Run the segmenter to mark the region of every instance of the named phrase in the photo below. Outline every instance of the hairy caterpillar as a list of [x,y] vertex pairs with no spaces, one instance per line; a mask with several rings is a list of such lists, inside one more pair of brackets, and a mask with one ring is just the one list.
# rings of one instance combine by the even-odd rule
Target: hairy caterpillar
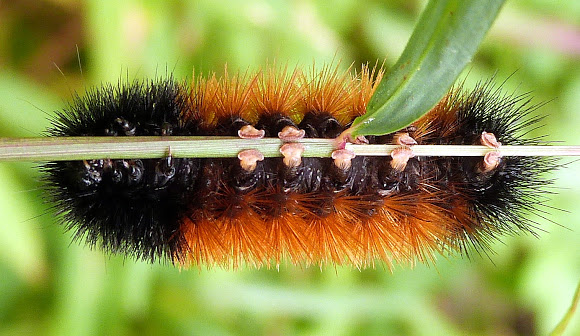
[[413,157],[410,147],[416,144],[480,144],[496,147],[502,144],[538,144],[540,139],[526,139],[521,136],[539,121],[529,116],[532,107],[527,96],[505,96],[488,81],[469,92],[456,88],[422,118],[403,130],[382,136],[368,136],[364,140],[372,144],[397,144],[402,146],[389,157],[355,156],[347,150],[338,148],[330,158],[302,158],[303,147],[297,140],[304,138],[336,138],[360,115],[366,113],[366,106],[383,72],[365,67],[356,75],[327,66],[321,72],[270,68],[251,74],[217,77],[197,78],[190,88],[170,78],[106,86],[89,91],[84,97],[76,96],[71,105],[58,113],[48,134],[55,136],[172,136],[183,135],[238,136],[244,138],[278,137],[286,142],[281,148],[282,158],[265,158],[256,150],[241,151],[237,158],[213,159],[180,159],[169,156],[163,159],[97,160],[52,162],[45,164],[46,180],[57,209],[77,238],[112,252],[150,260],[167,259],[180,265],[216,265],[231,267],[247,264],[258,266],[278,264],[285,258],[296,264],[348,263],[360,267],[372,266],[378,259],[388,264],[431,260],[436,253],[467,253],[470,246],[485,252],[490,241],[504,234],[533,231],[535,223],[524,220],[524,214],[537,212],[542,199],[534,192],[548,183],[540,174],[554,167],[548,160],[535,157]]

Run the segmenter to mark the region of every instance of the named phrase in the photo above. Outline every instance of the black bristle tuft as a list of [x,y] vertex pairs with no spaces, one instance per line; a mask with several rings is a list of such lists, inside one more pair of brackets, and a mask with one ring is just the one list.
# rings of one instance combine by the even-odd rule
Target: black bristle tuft
[[[198,177],[200,159],[177,159],[169,157],[164,159],[100,160],[52,162],[44,165],[49,192],[57,210],[67,222],[67,228],[75,232],[75,239],[85,240],[90,245],[99,245],[107,251],[124,254],[151,261],[161,258],[179,258],[184,240],[179,229],[179,219],[191,200],[193,187]],[[168,80],[145,82],[136,81],[127,85],[107,86],[89,91],[84,97],[75,96],[72,103],[52,120],[53,127],[47,132],[52,136],[147,136],[196,135],[197,124],[182,117],[188,107],[186,90],[172,80]]]
[[[457,174],[460,179],[457,184],[458,190],[470,204],[470,214],[476,227],[465,230],[463,237],[458,237],[456,243],[462,245],[469,243],[478,251],[487,252],[490,242],[497,239],[502,235],[524,232],[537,234],[537,223],[527,217],[531,215],[542,216],[541,208],[547,200],[545,196],[546,189],[553,182],[544,174],[558,167],[557,159],[544,157],[502,157],[498,167],[489,173],[478,172],[478,165],[482,162],[480,157],[445,158],[450,165],[458,165]],[[541,104],[533,105],[529,94],[513,95],[503,93],[501,86],[494,86],[492,80],[480,83],[473,91],[466,92],[461,89],[451,94],[451,104],[456,112],[456,122],[458,126],[453,139],[449,139],[448,144],[477,144],[482,131],[493,133],[503,145],[546,145],[540,137],[534,138],[526,137],[532,128],[538,128],[541,118],[531,115]],[[467,245],[460,249],[467,254]]]

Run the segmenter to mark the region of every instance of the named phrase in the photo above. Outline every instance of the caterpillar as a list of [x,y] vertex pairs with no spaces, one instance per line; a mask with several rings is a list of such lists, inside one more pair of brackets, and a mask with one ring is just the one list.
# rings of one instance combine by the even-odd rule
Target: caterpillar
[[302,157],[301,138],[336,138],[349,127],[355,118],[366,113],[366,106],[384,73],[380,69],[364,66],[356,74],[329,65],[321,70],[290,70],[273,66],[254,73],[238,73],[230,76],[226,68],[224,76],[195,77],[191,85],[168,78],[106,85],[88,91],[84,96],[75,95],[70,105],[55,114],[49,136],[232,136],[246,138],[278,137],[284,141],[280,157],[264,158],[258,150],[243,150],[234,158],[212,158],[112,159],[48,162],[43,167],[47,188],[55,209],[75,238],[107,251],[153,262],[163,260],[182,266],[274,266],[286,260],[301,265],[349,264],[359,268],[375,266],[378,261],[386,265],[432,262],[437,254],[468,254],[472,251],[487,253],[490,243],[503,235],[524,232],[535,234],[538,224],[525,218],[529,214],[541,214],[542,198],[537,191],[550,183],[542,174],[556,167],[551,160],[535,157],[501,157],[492,153],[482,157],[414,157],[411,148],[414,144],[498,145],[535,145],[542,140],[524,137],[540,120],[529,113],[535,109],[528,95],[506,95],[489,80],[469,91],[461,87],[452,89],[430,112],[406,128],[390,134],[361,138],[365,143],[401,145],[388,157],[356,156],[345,148],[337,148],[329,158]]

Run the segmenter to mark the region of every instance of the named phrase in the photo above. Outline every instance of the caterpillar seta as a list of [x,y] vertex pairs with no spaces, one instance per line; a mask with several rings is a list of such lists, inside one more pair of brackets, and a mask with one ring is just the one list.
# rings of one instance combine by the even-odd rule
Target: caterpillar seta
[[529,214],[540,214],[544,198],[537,192],[551,183],[542,174],[556,167],[552,159],[537,157],[503,157],[492,151],[483,157],[414,157],[413,145],[482,145],[494,148],[504,145],[540,145],[541,139],[525,136],[540,120],[529,113],[535,109],[528,95],[506,95],[489,80],[469,91],[460,87],[451,90],[430,112],[409,126],[394,133],[357,139],[368,144],[393,144],[399,146],[389,157],[359,156],[341,145],[328,158],[304,157],[300,138],[338,138],[356,118],[366,112],[366,106],[383,74],[381,69],[364,66],[356,74],[328,66],[319,71],[271,67],[255,72],[222,76],[195,77],[190,86],[170,78],[105,85],[74,97],[72,102],[53,118],[49,136],[232,136],[250,139],[273,137],[282,139],[281,157],[264,157],[259,150],[243,150],[233,158],[175,158],[170,155],[161,159],[106,159],[50,162],[43,165],[47,188],[57,213],[74,233],[74,238],[110,252],[150,261],[165,260],[184,267],[193,266],[276,266],[286,260],[299,265],[349,264],[359,268],[374,267],[378,261],[388,266],[432,261],[437,254],[464,254],[488,251],[490,243],[506,234],[537,232],[537,224],[525,217]]

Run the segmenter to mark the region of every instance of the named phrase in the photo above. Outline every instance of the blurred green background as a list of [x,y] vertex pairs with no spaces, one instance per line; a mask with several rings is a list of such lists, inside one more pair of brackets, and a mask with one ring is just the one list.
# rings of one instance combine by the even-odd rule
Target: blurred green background
[[[302,268],[284,264],[278,269],[224,271],[220,269],[179,270],[169,265],[152,265],[92,251],[74,242],[43,203],[39,174],[33,163],[0,163],[0,335],[255,335],[516,335],[545,334],[555,326],[567,310],[580,277],[580,162],[573,162],[554,174],[556,193],[546,205],[547,219],[536,218],[544,231],[539,239],[529,236],[507,237],[493,246],[496,253],[489,258],[439,257],[435,265],[419,265],[413,269],[398,266],[392,273],[381,267],[361,271],[348,267]],[[341,66],[379,61],[392,65],[404,47],[425,1],[296,0],[198,1],[35,0],[0,1],[0,137],[38,136],[49,124],[46,117],[65,105],[73,91],[83,92],[86,87],[123,78],[146,77],[174,73],[176,78],[191,79],[192,70],[221,72],[226,61],[230,69],[255,69],[271,60],[304,67],[342,59]],[[546,115],[545,127],[535,133],[557,142],[580,144],[580,1],[514,0],[508,2],[468,70],[467,87],[496,73],[499,82],[512,75],[505,85],[506,91],[533,92],[536,102],[551,101],[537,112]],[[580,318],[577,313],[566,334],[580,335]]]

